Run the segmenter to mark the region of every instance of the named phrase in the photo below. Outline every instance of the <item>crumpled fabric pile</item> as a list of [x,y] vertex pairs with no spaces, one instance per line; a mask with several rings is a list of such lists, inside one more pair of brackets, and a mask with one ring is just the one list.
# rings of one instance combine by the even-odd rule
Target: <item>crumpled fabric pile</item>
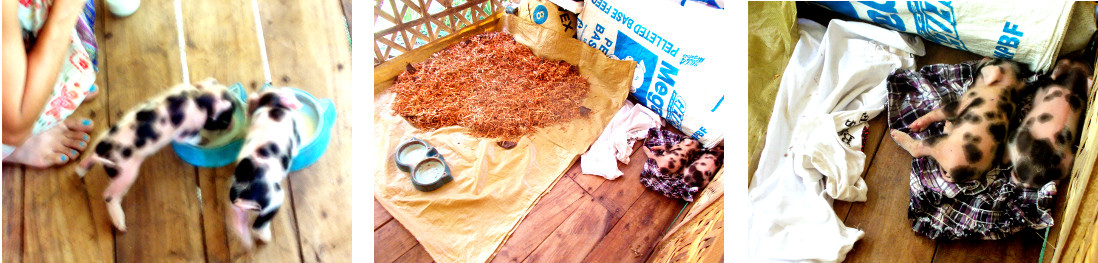
[[624,174],[617,167],[618,162],[626,164],[630,162],[630,156],[633,152],[633,142],[646,138],[649,129],[663,127],[663,119],[644,105],[634,104],[627,100],[614,116],[599,137],[581,157],[580,162],[581,172],[585,174],[601,176],[609,180],[613,180]]
[[[910,178],[909,218],[913,221],[912,230],[933,239],[978,238],[988,240],[1000,239],[1027,228],[1044,229],[1053,225],[1052,212],[1056,190],[1056,182],[1051,182],[1038,189],[1029,189],[1013,184],[1009,178],[1010,165],[1000,165],[994,168],[981,180],[958,183],[949,183],[940,178],[944,170],[930,157],[914,158]],[[928,65],[917,71],[900,69],[889,75],[888,116],[889,128],[907,132],[917,139],[943,134],[944,122],[935,123],[923,131],[911,134],[907,126],[919,117],[939,108],[941,102],[959,98],[973,81],[973,61],[955,65],[944,64]],[[1030,107],[1031,98],[1023,98],[1016,119],[1023,118]]]
[[[693,196],[702,189],[705,185],[697,185],[685,182],[685,178],[682,174],[685,167],[680,170],[677,174],[664,174],[660,172],[656,162],[652,159],[648,159],[640,176],[640,180],[641,184],[650,189],[660,193],[668,197],[681,199],[688,202],[694,202]],[[672,132],[655,128],[651,128],[648,132],[648,139],[645,141],[644,146],[650,148],[657,146],[663,146],[667,149],[671,149],[673,145],[689,137],[682,135],[676,134]],[[711,149],[701,148],[690,156],[685,164],[689,165],[700,156],[707,153],[713,152],[718,155],[718,158],[723,158],[723,151],[717,153]],[[665,150],[652,150],[657,155],[661,155]]]
[[759,165],[749,186],[748,261],[796,261],[841,262],[865,232],[846,226],[832,208],[832,200],[865,201],[868,188],[862,178],[866,158],[862,151],[864,131],[868,121],[883,111],[887,98],[886,77],[897,68],[915,69],[915,56],[926,54],[922,42],[916,37],[860,22],[831,20],[826,27],[810,20],[799,19],[800,37],[783,75],[774,105]]

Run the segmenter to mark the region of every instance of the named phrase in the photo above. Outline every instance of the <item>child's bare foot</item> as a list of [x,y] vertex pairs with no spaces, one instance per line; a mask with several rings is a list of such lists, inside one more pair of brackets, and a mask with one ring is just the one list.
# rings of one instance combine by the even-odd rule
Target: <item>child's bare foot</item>
[[98,85],[92,85],[92,86],[88,91],[88,95],[87,93],[84,100],[86,101],[89,101],[96,97],[98,95],[99,91],[98,89]]
[[4,162],[17,163],[39,168],[47,168],[51,166],[64,164],[77,158],[83,150],[87,148],[90,138],[89,133],[93,127],[91,120],[85,119],[79,120],[71,118],[39,134],[30,137],[9,156]]

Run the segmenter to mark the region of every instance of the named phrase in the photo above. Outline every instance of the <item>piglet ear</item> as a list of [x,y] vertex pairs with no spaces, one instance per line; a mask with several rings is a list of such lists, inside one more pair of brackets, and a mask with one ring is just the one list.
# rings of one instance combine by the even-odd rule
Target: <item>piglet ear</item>
[[280,100],[280,103],[284,106],[292,110],[296,110],[300,109],[302,105],[300,101],[295,98],[297,97],[291,94],[290,97],[284,96],[279,96]]
[[254,112],[258,106],[258,104],[259,96],[255,93],[253,93],[248,95],[248,107],[247,112],[250,117]]
[[981,74],[982,80],[985,86],[992,86],[1002,78],[1003,72],[1001,67],[994,68],[991,70],[986,70],[986,66],[985,69],[981,69],[982,72],[978,72],[977,74]]

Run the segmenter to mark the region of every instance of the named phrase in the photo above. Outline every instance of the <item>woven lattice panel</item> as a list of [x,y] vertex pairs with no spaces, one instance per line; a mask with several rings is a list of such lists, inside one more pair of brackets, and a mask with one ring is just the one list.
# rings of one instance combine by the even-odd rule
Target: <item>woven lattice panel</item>
[[502,10],[500,0],[375,0],[374,66],[411,50],[453,33],[488,18],[493,14]]
[[690,220],[682,227],[672,233],[659,243],[649,258],[647,262],[656,263],[685,262],[721,262],[724,256],[724,202],[723,194],[714,203],[703,210],[697,216]]

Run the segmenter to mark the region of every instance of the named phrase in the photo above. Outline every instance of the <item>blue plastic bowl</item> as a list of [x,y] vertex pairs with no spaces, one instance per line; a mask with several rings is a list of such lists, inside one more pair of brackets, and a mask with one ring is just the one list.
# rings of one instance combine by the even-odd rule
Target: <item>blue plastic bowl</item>
[[[231,86],[229,89],[234,98],[239,104],[233,118],[233,129],[235,131],[225,135],[232,137],[228,143],[222,144],[195,145],[173,141],[171,143],[173,149],[180,158],[186,162],[196,166],[213,168],[225,166],[234,162],[243,145],[243,135],[247,129],[247,113],[246,115],[247,104],[246,100],[247,96],[242,85],[238,83]],[[219,138],[214,141],[220,141],[225,138]]]
[[[333,102],[329,99],[319,100],[307,92],[295,88],[291,88],[295,93],[302,106],[301,110],[306,118],[314,118],[317,125],[313,134],[313,138],[306,138],[302,140],[308,142],[291,161],[290,172],[303,169],[318,161],[328,147],[332,127],[337,116]],[[238,133],[232,141],[225,145],[213,146],[191,145],[186,143],[172,142],[173,149],[181,159],[195,166],[213,168],[225,166],[234,163],[243,145],[246,129],[245,132]],[[243,109],[248,108],[243,100],[246,96],[241,85],[238,83],[229,88],[242,100]],[[234,120],[234,124],[243,121],[247,123],[246,116]],[[260,91],[267,89],[271,86],[267,84]],[[241,115],[245,115],[241,110]]]

